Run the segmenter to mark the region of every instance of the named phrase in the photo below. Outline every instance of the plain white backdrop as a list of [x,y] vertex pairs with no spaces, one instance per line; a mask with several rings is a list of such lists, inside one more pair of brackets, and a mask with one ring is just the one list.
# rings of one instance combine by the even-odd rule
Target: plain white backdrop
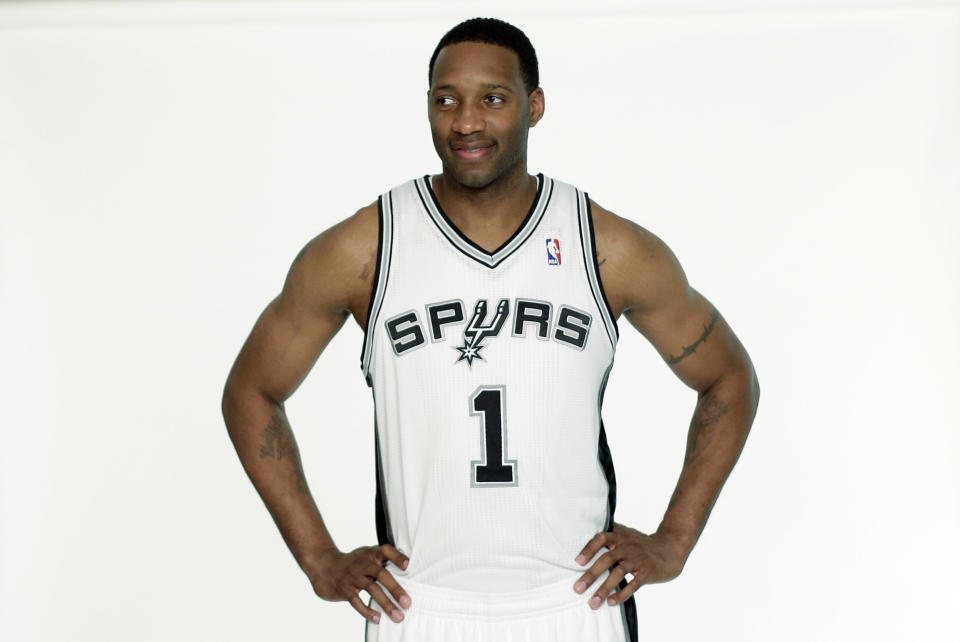
[[[960,379],[960,6],[954,2],[538,2],[417,2],[7,2],[0,9],[0,639],[14,641],[361,640],[363,621],[349,606],[316,599],[239,464],[220,416],[220,393],[230,365],[260,311],[279,291],[291,259],[311,237],[410,177],[440,171],[426,120],[427,61],[437,41],[454,23],[476,15],[501,16],[525,30],[539,53],[547,114],[530,135],[529,168],[585,188],[598,203],[647,227],[672,246],[691,282],[722,311],[753,357],[764,392],[753,432],[681,577],[637,591],[641,640],[957,640],[960,559],[960,442],[956,392]],[[351,319],[287,405],[311,487],[335,540],[342,549],[375,543],[372,400],[359,369],[362,332]],[[617,520],[648,532],[656,529],[678,476],[695,394],[677,381],[645,340],[621,320],[621,340],[603,412],[619,481]]]

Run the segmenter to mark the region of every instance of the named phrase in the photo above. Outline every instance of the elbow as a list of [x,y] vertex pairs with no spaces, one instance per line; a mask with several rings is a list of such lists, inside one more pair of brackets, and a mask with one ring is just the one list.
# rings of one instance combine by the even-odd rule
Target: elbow
[[235,375],[233,369],[226,378],[221,397],[221,412],[225,420],[227,420],[232,411],[236,407],[237,401],[237,388]]
[[755,371],[751,366],[750,373],[750,393],[751,405],[754,415],[756,412],[759,404],[760,390],[759,381]]
[[226,382],[221,398],[221,412],[228,432],[232,435],[235,431],[242,430],[241,425],[246,422],[246,418],[251,416],[258,417],[265,414],[269,416],[278,408],[283,410],[283,404],[256,384],[245,379],[231,376]]
[[746,408],[751,418],[756,414],[759,403],[760,393],[760,388],[758,376],[751,360],[748,356],[744,355],[744,359],[740,368],[739,378],[742,397]]
[[229,433],[231,426],[231,421],[235,414],[238,404],[238,400],[235,392],[228,381],[224,388],[221,399],[221,413]]
[[233,401],[230,394],[229,389],[225,389],[221,398],[221,413],[224,419],[227,420],[231,409],[233,405]]
[[[726,390],[731,399],[736,399],[739,406],[752,418],[756,414],[759,403],[760,389],[758,377],[748,358],[743,364],[730,369],[717,381],[717,385]],[[715,390],[720,388],[711,388]]]
[[221,398],[220,409],[228,432],[231,432],[240,416],[249,410],[250,401],[253,396],[248,388],[240,383],[235,377],[230,376],[225,383]]

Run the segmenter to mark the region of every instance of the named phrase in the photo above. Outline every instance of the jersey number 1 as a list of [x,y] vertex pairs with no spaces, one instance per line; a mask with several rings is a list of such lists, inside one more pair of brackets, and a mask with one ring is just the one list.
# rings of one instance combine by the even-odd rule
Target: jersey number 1
[[470,414],[481,417],[483,425],[482,441],[483,445],[483,460],[471,462],[471,486],[477,487],[490,486],[517,486],[517,461],[506,459],[505,395],[505,386],[499,386],[481,386],[470,397]]

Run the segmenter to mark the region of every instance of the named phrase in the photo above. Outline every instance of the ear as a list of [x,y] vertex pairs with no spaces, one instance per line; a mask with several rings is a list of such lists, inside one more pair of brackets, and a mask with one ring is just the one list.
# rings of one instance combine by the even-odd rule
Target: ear
[[538,87],[531,92],[528,99],[529,105],[530,127],[534,127],[543,116],[545,109],[545,99],[543,89]]

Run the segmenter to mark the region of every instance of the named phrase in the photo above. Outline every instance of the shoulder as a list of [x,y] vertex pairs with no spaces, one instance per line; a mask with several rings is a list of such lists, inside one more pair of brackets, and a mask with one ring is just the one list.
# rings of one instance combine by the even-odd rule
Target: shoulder
[[374,201],[312,238],[306,243],[292,262],[284,287],[284,296],[291,296],[308,305],[320,308],[350,311],[356,316],[359,311],[365,313],[376,266],[379,238],[379,204]]
[[596,251],[601,280],[615,319],[628,310],[643,310],[657,307],[665,299],[687,291],[689,287],[684,273],[677,258],[668,246],[652,232],[632,221],[600,206],[591,199],[590,207],[595,234]]

